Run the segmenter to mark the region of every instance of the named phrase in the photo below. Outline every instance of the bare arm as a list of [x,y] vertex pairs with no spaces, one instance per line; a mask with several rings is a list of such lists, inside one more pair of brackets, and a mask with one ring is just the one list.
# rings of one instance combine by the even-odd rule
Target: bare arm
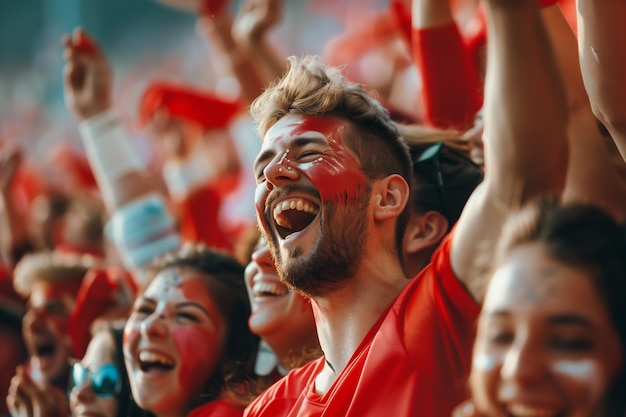
[[[95,175],[107,209],[110,213],[140,196],[156,190],[152,182],[138,161],[131,144],[127,142],[124,147],[116,147],[113,143],[107,144],[107,140],[119,140],[123,142],[129,140],[122,128],[118,119],[113,115],[102,117],[112,110],[112,73],[106,57],[95,41],[83,30],[79,28],[70,35],[63,36],[62,42],[65,48],[64,55],[66,62],[63,75],[65,100],[68,106],[81,123],[81,129],[89,160]],[[102,164],[97,153],[108,146],[113,147],[120,161],[127,157],[131,157],[131,162],[125,167],[120,167],[120,175],[113,175],[109,166]],[[85,138],[85,127],[92,127],[93,138]],[[98,143],[98,149],[94,149],[88,143],[90,139]]]
[[22,163],[24,155],[21,149],[5,144],[0,150],[0,220],[2,227],[2,233],[0,236],[0,247],[1,259],[6,265],[11,266],[17,260],[13,259],[14,250],[25,244],[28,239],[25,220],[18,212],[11,195],[16,173]]
[[245,0],[242,5],[237,15],[233,28],[233,37],[241,50],[246,51],[253,59],[265,86],[283,74],[286,69],[287,61],[270,42],[268,38],[268,32],[276,26],[283,18],[282,0]]
[[265,85],[264,79],[259,74],[259,70],[255,61],[251,55],[237,44],[232,34],[234,21],[232,16],[228,10],[223,6],[215,10],[211,10],[212,13],[201,13],[199,17],[197,26],[199,31],[215,48],[220,58],[224,60],[229,70],[237,79],[241,88],[241,93],[242,97],[248,105],[261,93]]
[[510,210],[543,195],[560,195],[563,189],[567,162],[567,115],[566,98],[559,74],[541,18],[536,0],[485,0],[489,38],[484,110],[486,179],[470,198],[458,223],[452,243],[451,260],[454,271],[478,301],[482,301],[484,293],[483,277],[475,259],[485,254],[485,249],[493,245]]
[[580,60],[584,82],[590,99],[594,114],[607,128],[614,140],[622,156],[626,159],[626,15],[626,2],[622,0],[577,0],[578,18],[578,37]]
[[576,37],[557,4],[542,8],[542,17],[554,50],[567,92],[569,119],[568,128],[569,146],[569,159],[565,189],[563,195],[564,202],[582,202],[598,205],[621,220],[626,216],[626,190],[613,165],[595,118],[584,86],[579,63],[579,57]]

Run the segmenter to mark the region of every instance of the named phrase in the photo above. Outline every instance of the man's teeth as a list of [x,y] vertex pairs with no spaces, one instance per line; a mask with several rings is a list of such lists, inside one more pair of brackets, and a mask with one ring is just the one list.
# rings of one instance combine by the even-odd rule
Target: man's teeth
[[308,213],[314,216],[318,214],[318,209],[314,206],[310,204],[306,201],[301,199],[287,199],[276,205],[273,212],[273,216],[276,222],[279,226],[284,228],[291,229],[293,226],[290,220],[285,216],[280,215],[283,211],[290,210],[295,210]]
[[265,296],[269,295],[274,296],[282,296],[288,294],[289,290],[283,285],[279,283],[258,282],[254,284],[252,289],[255,296]]
[[508,412],[513,415],[517,417],[551,417],[557,414],[553,409],[549,408],[541,407],[536,407],[523,404],[516,403],[512,404],[508,407]]
[[174,366],[174,361],[170,358],[166,356],[156,352],[148,351],[141,351],[139,354],[139,358],[140,362],[145,363],[149,363],[153,364],[156,363],[161,364],[165,366]]

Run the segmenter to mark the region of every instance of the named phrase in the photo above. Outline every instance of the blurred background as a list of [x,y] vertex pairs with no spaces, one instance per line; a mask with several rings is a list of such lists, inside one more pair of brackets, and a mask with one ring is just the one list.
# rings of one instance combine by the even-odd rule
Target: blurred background
[[[158,77],[189,82],[197,86],[221,90],[226,93],[237,90],[224,79],[216,79],[211,63],[211,45],[196,32],[196,16],[192,12],[172,7],[154,0],[35,0],[15,1],[5,0],[0,3],[0,141],[18,141],[35,160],[43,158],[54,143],[65,141],[79,145],[76,122],[63,102],[62,81],[63,63],[61,37],[78,26],[84,27],[102,46],[113,68],[115,88],[115,102],[124,117],[134,120],[139,96],[147,82]],[[319,54],[327,41],[343,30],[346,19],[357,10],[378,9],[385,7],[386,2],[378,0],[284,0],[284,20],[272,33],[272,41],[285,56],[305,52]],[[234,13],[240,5],[240,0],[228,4]]]

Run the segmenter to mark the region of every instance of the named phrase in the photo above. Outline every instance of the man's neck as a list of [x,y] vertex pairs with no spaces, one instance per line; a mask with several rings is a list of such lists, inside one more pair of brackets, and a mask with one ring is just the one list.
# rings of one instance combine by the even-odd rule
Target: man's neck
[[405,277],[403,272],[399,265],[390,268],[391,272],[385,272],[380,268],[369,268],[367,266],[347,282],[345,286],[325,296],[314,299],[312,304],[315,313],[317,329],[321,347],[326,360],[326,366],[316,380],[316,391],[321,394],[326,392],[346,365],[372,327],[385,312],[409,281]]

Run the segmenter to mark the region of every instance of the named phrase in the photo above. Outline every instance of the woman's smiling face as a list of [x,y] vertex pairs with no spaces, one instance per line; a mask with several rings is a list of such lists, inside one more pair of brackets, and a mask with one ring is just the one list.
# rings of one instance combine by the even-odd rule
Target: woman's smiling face
[[545,248],[541,243],[524,244],[513,250],[493,275],[479,321],[470,380],[475,403],[480,411],[490,416],[536,416],[540,417],[589,416],[597,415],[616,376],[623,365],[623,347],[589,273],[557,261],[546,254]]
[[157,415],[185,415],[215,371],[225,345],[226,332],[225,321],[218,309],[206,282],[208,278],[192,268],[174,268],[160,272],[136,301],[126,325],[124,335],[124,354],[134,399],[140,407]]

